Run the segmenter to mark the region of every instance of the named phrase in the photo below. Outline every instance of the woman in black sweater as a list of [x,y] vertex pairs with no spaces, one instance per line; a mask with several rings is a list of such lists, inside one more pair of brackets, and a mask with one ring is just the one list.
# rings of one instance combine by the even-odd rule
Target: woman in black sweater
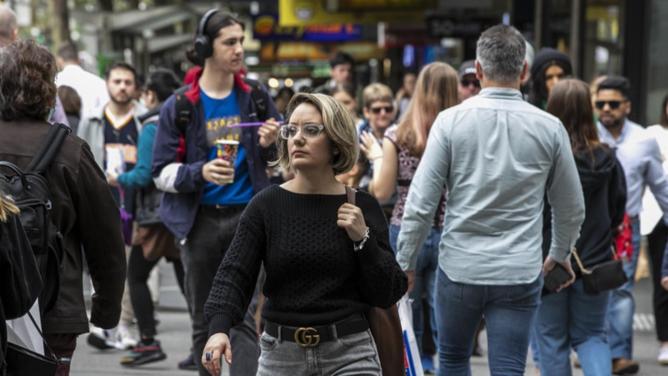
[[[612,246],[613,236],[623,219],[626,200],[626,185],[622,168],[612,149],[599,141],[597,130],[594,124],[588,85],[580,80],[568,79],[559,82],[553,87],[546,110],[559,118],[568,131],[584,195],[586,211],[579,238],[575,247],[584,267],[589,268],[612,259]],[[609,296],[609,291],[592,294],[585,292],[581,277],[582,271],[573,259],[573,267],[577,278],[575,283],[563,290],[543,296],[537,317],[537,339],[540,355],[541,376],[571,376],[570,352],[572,348],[576,351],[585,375],[608,375],[612,374],[610,349],[606,338],[605,319]],[[543,250],[549,249],[551,230],[548,207],[545,218]]]
[[263,291],[267,299],[263,314],[265,329],[260,338],[261,351],[258,375],[299,375],[316,371],[326,374],[356,374],[379,375],[381,371],[376,348],[364,314],[371,306],[388,307],[397,302],[407,289],[407,279],[396,262],[389,244],[388,227],[382,210],[374,198],[363,192],[356,193],[356,205],[347,202],[346,187],[335,179],[335,175],[347,171],[354,165],[358,155],[357,135],[349,112],[328,95],[300,93],[288,105],[289,123],[281,127],[278,145],[279,163],[295,172],[295,178],[279,186],[272,186],[259,193],[245,209],[231,245],[224,256],[205,307],[210,337],[205,347],[202,362],[211,374],[219,374],[221,355],[230,363],[232,354],[228,335],[231,327],[240,322],[251,298],[260,267],[264,265],[266,276]]

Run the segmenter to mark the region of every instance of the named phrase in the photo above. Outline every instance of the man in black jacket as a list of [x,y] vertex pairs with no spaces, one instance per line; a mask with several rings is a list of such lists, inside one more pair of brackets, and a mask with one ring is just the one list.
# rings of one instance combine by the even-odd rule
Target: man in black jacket
[[[119,322],[120,304],[126,272],[126,263],[117,207],[114,202],[102,171],[96,164],[88,145],[79,138],[69,135],[64,141],[57,155],[45,173],[50,188],[52,207],[50,217],[63,237],[64,254],[61,262],[60,291],[54,307],[42,316],[43,331],[47,342],[58,357],[65,361],[58,369],[57,375],[69,375],[69,362],[75,349],[77,336],[88,331],[88,320],[83,299],[82,282],[84,254],[95,290],[93,295],[90,322],[103,328],[112,328]],[[8,161],[23,169],[28,166],[49,129],[46,119],[55,102],[56,88],[54,81],[56,66],[54,57],[44,48],[31,41],[17,41],[0,50],[0,113],[0,160]]]

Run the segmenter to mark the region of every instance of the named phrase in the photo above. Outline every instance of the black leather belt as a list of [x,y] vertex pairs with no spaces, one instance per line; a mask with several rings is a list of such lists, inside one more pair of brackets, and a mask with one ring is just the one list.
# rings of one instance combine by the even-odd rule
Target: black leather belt
[[349,319],[328,325],[304,327],[297,327],[285,326],[266,321],[264,329],[270,336],[296,343],[302,347],[314,347],[323,342],[331,341],[337,338],[361,332],[367,330],[369,327],[368,321],[361,315],[355,315],[354,318]]

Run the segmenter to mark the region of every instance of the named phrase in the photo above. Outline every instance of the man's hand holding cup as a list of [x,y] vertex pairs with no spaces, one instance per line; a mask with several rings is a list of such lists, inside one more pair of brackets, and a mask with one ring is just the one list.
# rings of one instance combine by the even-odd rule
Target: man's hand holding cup
[[239,143],[238,141],[230,140],[218,140],[216,143],[216,158],[203,165],[202,170],[203,178],[208,182],[218,185],[232,184],[235,176],[234,165],[238,149]]

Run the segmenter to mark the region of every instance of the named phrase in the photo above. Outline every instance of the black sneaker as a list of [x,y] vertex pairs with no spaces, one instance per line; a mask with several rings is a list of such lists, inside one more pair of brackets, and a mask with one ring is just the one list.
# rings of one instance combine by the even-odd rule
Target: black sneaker
[[178,368],[182,370],[197,371],[198,371],[198,366],[194,362],[192,353],[190,353],[186,358],[178,363]]
[[137,366],[166,359],[166,355],[162,350],[159,341],[154,340],[147,343],[141,341],[138,345],[134,347],[130,353],[120,360],[121,365],[129,367]]
[[95,327],[87,336],[87,343],[93,347],[102,350],[106,350],[115,348],[113,342],[109,333],[107,330],[100,329]]

